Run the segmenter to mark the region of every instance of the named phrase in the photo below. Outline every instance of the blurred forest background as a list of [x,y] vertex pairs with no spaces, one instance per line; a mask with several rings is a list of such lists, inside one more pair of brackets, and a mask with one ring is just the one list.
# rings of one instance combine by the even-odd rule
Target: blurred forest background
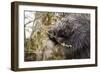
[[34,61],[49,60],[55,60],[64,59],[64,53],[62,48],[60,47],[62,46],[56,45],[58,46],[53,46],[53,43],[49,40],[48,35],[48,30],[60,20],[66,15],[68,15],[68,13],[63,13],[59,12],[61,13],[55,12],[37,12],[25,11],[24,20],[25,18],[24,31],[24,39],[25,55],[24,60],[27,61]]

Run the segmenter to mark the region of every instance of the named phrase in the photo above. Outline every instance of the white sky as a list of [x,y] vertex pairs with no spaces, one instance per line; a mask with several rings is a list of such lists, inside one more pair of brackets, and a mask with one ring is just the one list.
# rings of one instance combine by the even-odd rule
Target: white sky
[[[24,22],[25,24],[29,22],[34,20],[35,16],[34,15],[35,12],[27,11],[25,11],[25,21]],[[31,27],[33,26],[33,22],[29,23],[27,26],[26,24],[25,30],[26,38],[29,38],[32,32],[32,28]],[[26,17],[27,17],[27,18],[26,19]]]

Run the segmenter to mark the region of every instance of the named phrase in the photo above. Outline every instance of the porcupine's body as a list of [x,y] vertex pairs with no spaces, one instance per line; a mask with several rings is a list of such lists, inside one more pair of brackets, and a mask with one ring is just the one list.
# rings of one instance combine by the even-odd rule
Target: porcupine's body
[[[52,27],[49,31],[49,32],[51,35],[49,35],[50,40],[52,40],[55,44],[55,45],[60,43],[56,42],[58,41],[61,43],[63,43],[68,45],[72,45],[72,47],[63,47],[66,58],[67,59],[77,59],[90,58],[90,15],[88,14],[77,14],[74,13],[70,14],[64,17],[58,22],[57,23],[57,24]],[[56,37],[57,38],[52,37],[51,34],[52,35]]]

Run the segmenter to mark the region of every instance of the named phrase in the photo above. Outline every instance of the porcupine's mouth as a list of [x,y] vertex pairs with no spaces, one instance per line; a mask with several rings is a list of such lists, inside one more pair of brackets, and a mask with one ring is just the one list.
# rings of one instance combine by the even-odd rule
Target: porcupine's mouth
[[64,47],[72,48],[71,47],[73,46],[71,45],[65,44],[64,42],[60,42],[59,39],[58,41],[56,37],[49,33],[48,32],[48,36],[51,41],[56,45],[58,44]]
[[56,45],[56,44],[60,44],[56,41],[58,40],[49,34],[48,35],[49,39]]

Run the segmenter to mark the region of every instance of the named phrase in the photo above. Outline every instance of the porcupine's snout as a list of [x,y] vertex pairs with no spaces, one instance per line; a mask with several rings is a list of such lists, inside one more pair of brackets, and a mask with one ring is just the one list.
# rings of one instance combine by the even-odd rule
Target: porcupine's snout
[[56,34],[53,30],[49,30],[48,32],[48,36],[50,40],[56,44],[58,43],[56,38]]

